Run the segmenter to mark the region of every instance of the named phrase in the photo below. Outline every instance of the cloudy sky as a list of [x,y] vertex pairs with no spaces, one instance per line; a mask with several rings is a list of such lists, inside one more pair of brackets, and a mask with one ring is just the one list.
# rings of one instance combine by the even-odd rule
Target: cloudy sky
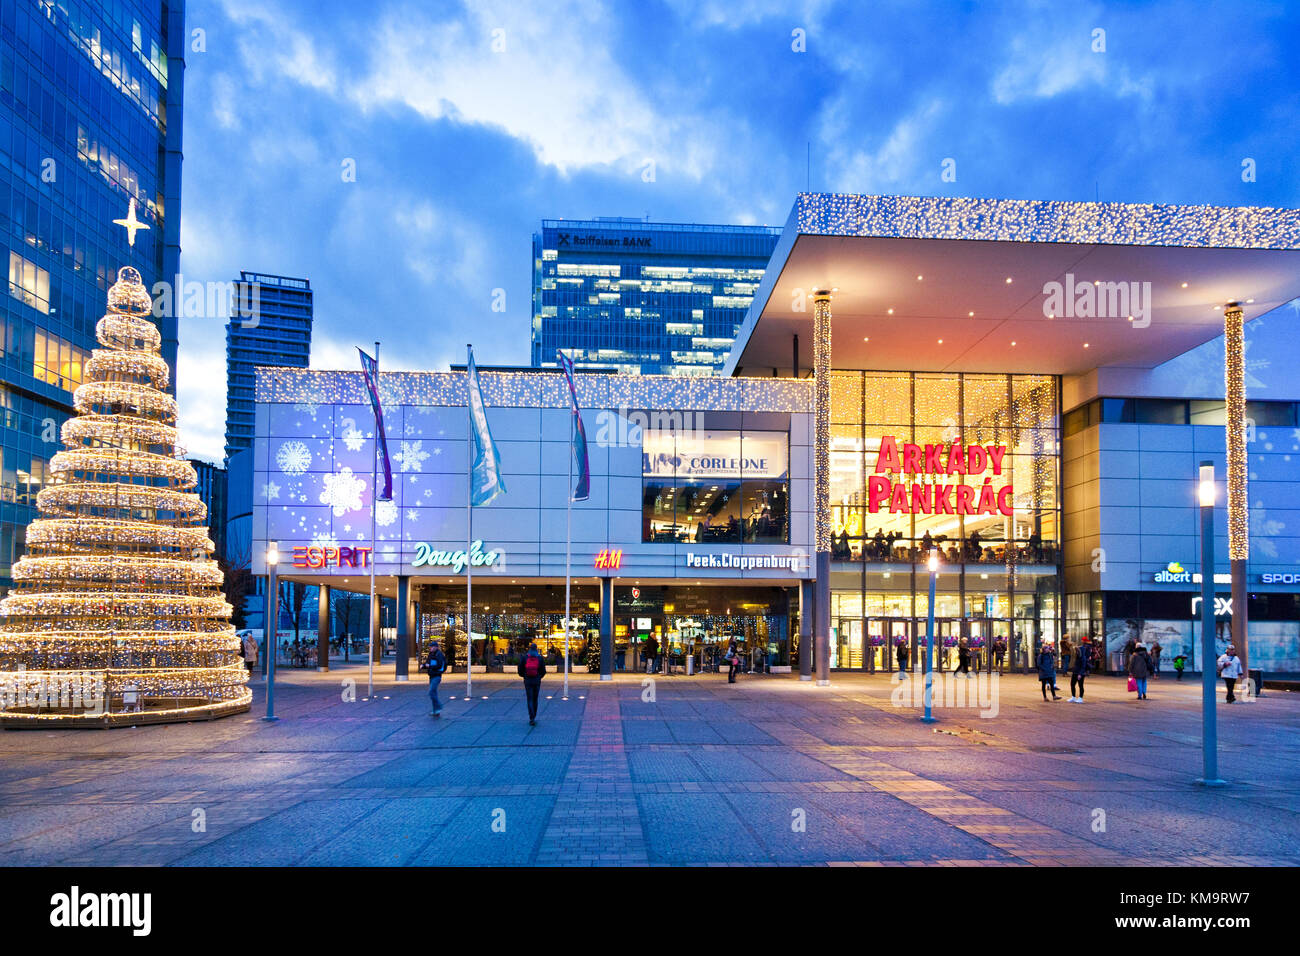
[[[425,369],[463,360],[467,340],[483,364],[523,364],[529,359],[531,235],[543,217],[645,216],[668,221],[783,224],[798,190],[1012,198],[1300,206],[1297,66],[1300,13],[1280,3],[941,3],[628,0],[529,3],[314,0],[189,0],[187,27],[205,49],[188,54],[185,79],[182,268],[187,280],[227,280],[246,270],[308,277],[315,293],[314,367],[355,369],[355,345],[382,339],[385,368]],[[183,318],[178,375],[184,440],[192,454],[221,460],[224,441],[224,326],[217,319]],[[505,289],[506,313],[492,312],[494,289]],[[941,179],[944,160],[955,160],[956,182]],[[1255,182],[1243,182],[1242,162],[1254,159]]]

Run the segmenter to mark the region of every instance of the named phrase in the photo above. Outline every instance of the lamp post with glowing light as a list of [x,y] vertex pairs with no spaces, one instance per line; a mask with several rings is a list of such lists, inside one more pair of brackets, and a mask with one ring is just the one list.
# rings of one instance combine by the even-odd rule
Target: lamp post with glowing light
[[927,641],[924,671],[924,714],[922,718],[923,722],[933,722],[937,719],[932,716],[933,683],[932,658],[935,652],[935,601],[937,573],[939,565],[937,550],[931,550],[927,562],[929,574],[929,593],[927,631]]
[[1225,786],[1226,782],[1219,777],[1217,763],[1216,667],[1214,598],[1215,594],[1214,523],[1213,518],[1216,490],[1213,462],[1201,461],[1199,468],[1199,482],[1198,491],[1201,539],[1201,644],[1203,753],[1203,777],[1197,782],[1203,786],[1218,787]]
[[266,553],[267,579],[267,605],[264,632],[266,636],[267,713],[264,719],[270,721],[278,719],[274,712],[274,689],[276,646],[279,604],[278,597],[278,564],[279,558],[278,543],[269,541]]

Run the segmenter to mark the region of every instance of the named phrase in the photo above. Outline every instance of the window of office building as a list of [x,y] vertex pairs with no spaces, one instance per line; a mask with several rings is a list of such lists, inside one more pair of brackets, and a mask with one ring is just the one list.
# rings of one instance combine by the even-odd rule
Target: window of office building
[[682,430],[646,428],[643,437],[643,540],[649,542],[746,543],[784,544],[789,542],[789,486],[788,477],[789,437],[786,431]]
[[831,391],[832,624],[837,630],[832,649],[833,666],[872,669],[896,666],[900,643],[915,666],[918,643],[924,644],[929,607],[926,556],[935,551],[941,560],[935,599],[936,637],[942,657],[965,640],[986,667],[993,662],[995,647],[1004,647],[1006,666],[1025,667],[1042,641],[1057,639],[1060,631],[1060,550],[1058,385],[1053,376],[845,371],[833,373]]
[[77,347],[61,337],[38,329],[35,333],[33,365],[33,374],[36,379],[69,391],[75,390],[83,381],[83,370],[90,356],[88,351]]
[[9,291],[11,296],[45,314],[49,314],[50,286],[50,276],[49,272],[11,250],[9,258]]

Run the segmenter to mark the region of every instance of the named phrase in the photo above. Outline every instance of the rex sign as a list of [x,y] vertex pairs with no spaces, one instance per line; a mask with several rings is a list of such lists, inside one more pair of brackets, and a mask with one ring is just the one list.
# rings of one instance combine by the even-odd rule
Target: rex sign
[[[1008,476],[1003,477],[1003,464],[1008,448],[1000,445],[926,444],[898,443],[894,436],[883,436],[874,470],[867,483],[868,511],[876,513],[959,514],[970,515],[999,513],[1010,516],[1014,513],[1013,488]],[[950,484],[941,483],[949,476],[967,477],[986,474],[982,484],[968,484],[957,478]],[[930,480],[914,480],[919,476]]]

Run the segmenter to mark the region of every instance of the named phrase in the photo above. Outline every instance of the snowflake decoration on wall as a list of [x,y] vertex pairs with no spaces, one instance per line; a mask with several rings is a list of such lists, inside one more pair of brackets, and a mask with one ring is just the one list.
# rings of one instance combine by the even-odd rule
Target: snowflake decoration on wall
[[338,538],[332,534],[328,533],[317,533],[311,538],[310,546],[323,548],[328,547],[337,549],[339,546]]
[[422,440],[407,441],[401,440],[401,450],[393,457],[401,463],[401,472],[415,471],[419,472],[424,461],[429,457],[429,453],[422,450]]
[[272,481],[268,481],[263,486],[263,495],[268,500],[279,499],[280,490],[280,486]]
[[357,429],[353,428],[344,433],[343,440],[349,451],[355,452],[359,451],[363,447],[365,440],[364,434]]
[[398,516],[398,509],[394,501],[388,500],[381,500],[377,502],[375,513],[375,521],[378,526],[389,526],[395,522]]
[[294,403],[293,410],[297,412],[302,412],[307,414],[314,419],[318,413],[319,409],[319,405],[311,403]]
[[289,441],[282,444],[276,452],[276,464],[284,475],[299,476],[306,472],[312,461],[311,453],[303,441]]
[[341,517],[350,511],[360,510],[362,506],[361,497],[366,482],[355,475],[350,467],[344,467],[338,473],[323,476],[323,489],[319,497],[320,503],[331,506],[334,516]]

